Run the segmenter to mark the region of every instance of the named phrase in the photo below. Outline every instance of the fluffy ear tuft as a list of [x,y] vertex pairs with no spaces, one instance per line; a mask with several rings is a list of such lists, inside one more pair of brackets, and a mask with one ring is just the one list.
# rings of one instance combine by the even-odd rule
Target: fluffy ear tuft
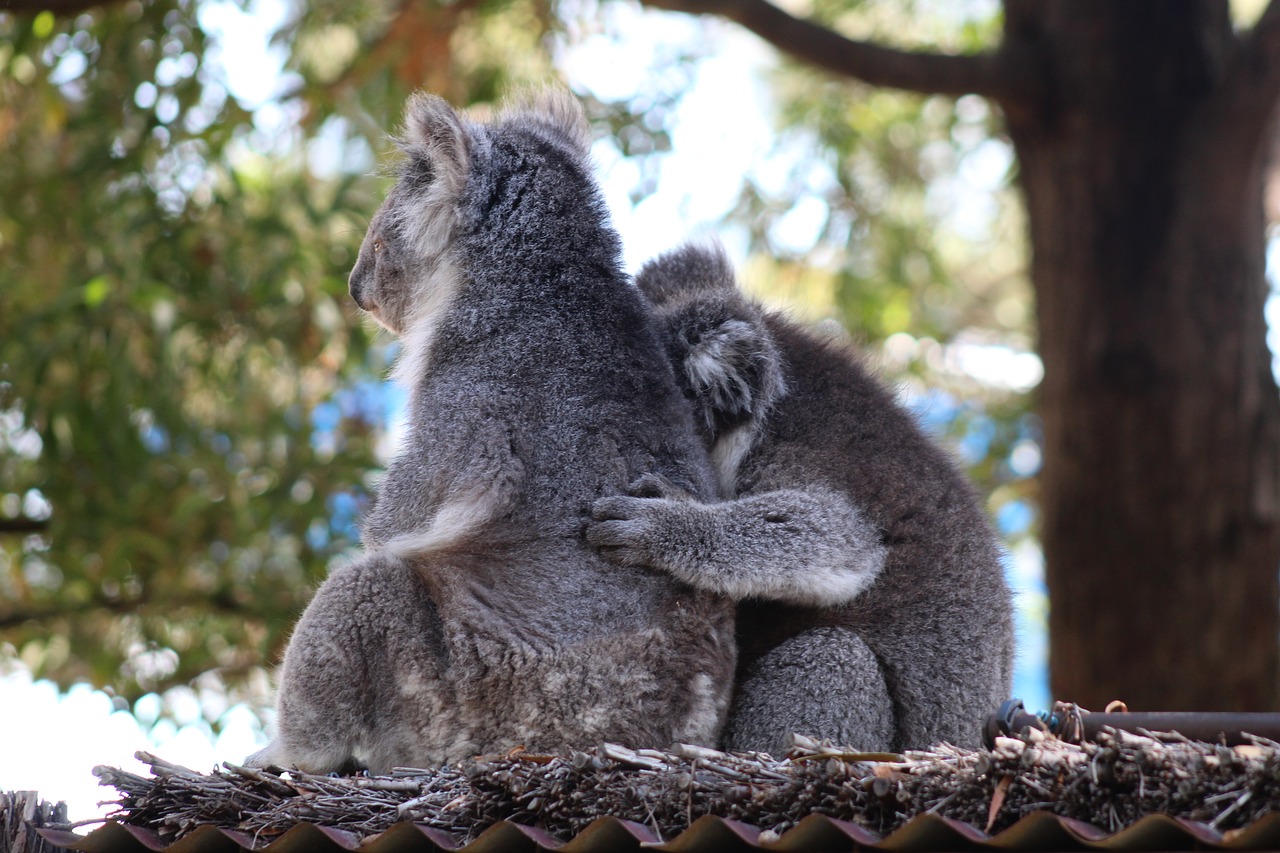
[[406,105],[404,129],[400,138],[401,146],[410,157],[425,162],[436,176],[456,185],[470,169],[470,148],[469,137],[463,121],[449,104],[437,95],[418,92],[411,95]]
[[656,307],[684,298],[713,294],[735,293],[737,288],[733,267],[719,241],[710,240],[706,242],[689,243],[647,262],[636,275],[636,284],[644,296]]
[[701,304],[701,309],[688,316],[689,322],[682,335],[688,348],[683,357],[684,380],[694,393],[696,404],[711,431],[718,437],[747,422],[762,423],[768,412],[786,392],[781,356],[761,316],[744,311],[740,315],[730,306],[715,300]]
[[580,155],[585,156],[589,153],[591,140],[590,126],[580,101],[565,88],[558,86],[548,86],[537,89],[532,89],[513,96],[504,105],[501,115],[501,119],[540,125],[553,131]]

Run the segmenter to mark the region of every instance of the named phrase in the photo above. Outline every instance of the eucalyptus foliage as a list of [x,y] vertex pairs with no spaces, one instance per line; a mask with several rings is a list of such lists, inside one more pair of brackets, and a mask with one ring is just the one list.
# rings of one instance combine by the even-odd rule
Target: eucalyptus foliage
[[[346,280],[366,222],[386,186],[378,172],[404,98],[414,88],[431,88],[458,104],[491,103],[515,87],[540,83],[555,75],[555,59],[600,27],[601,3],[501,0],[320,2],[295,6],[274,38],[284,64],[276,97],[263,104],[240,104],[228,91],[220,63],[235,60],[216,40],[208,0],[119,0],[68,15],[21,2],[0,13],[0,423],[0,654],[64,685],[84,679],[132,698],[213,672],[233,688],[275,661],[294,619],[331,562],[357,542],[356,518],[369,499],[393,397],[379,381],[394,346],[371,335],[346,296]],[[834,314],[911,386],[936,425],[952,435],[1001,504],[1028,497],[1028,466],[1010,466],[1011,452],[1036,438],[1023,391],[977,385],[953,364],[956,341],[1029,349],[1017,208],[1002,190],[966,232],[947,185],[990,140],[993,118],[982,103],[893,95],[825,81],[790,65],[776,71],[780,153],[796,166],[781,183],[747,175],[735,220],[753,235],[752,276],[770,292],[815,303],[811,314]],[[598,130],[639,166],[635,199],[652,190],[669,150],[671,124],[699,57],[679,53],[636,95],[614,104],[583,92]],[[940,14],[927,4],[822,2],[814,14],[850,26],[895,28]],[[822,222],[805,246],[779,240],[775,224],[790,211],[817,204]],[[978,15],[959,30],[975,44],[990,36],[994,16]]]

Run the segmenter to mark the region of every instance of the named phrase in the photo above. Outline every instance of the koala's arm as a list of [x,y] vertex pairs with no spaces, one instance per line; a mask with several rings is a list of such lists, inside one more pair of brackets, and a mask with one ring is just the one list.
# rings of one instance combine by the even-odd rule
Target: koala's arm
[[759,598],[812,606],[831,606],[851,600],[872,584],[883,567],[887,551],[875,526],[842,495],[820,488],[773,491],[718,503],[703,503],[670,493],[648,497],[616,496],[601,498],[593,505],[593,520],[587,528],[587,539],[612,561],[661,569],[696,587],[724,594],[734,599]]

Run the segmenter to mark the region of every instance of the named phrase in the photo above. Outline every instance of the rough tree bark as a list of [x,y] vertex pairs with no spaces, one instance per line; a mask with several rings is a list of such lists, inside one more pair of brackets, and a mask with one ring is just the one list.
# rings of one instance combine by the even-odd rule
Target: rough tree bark
[[1266,344],[1263,191],[1280,95],[1280,0],[1273,0],[1250,33],[1233,33],[1226,0],[1006,0],[1004,41],[997,51],[975,56],[930,55],[858,43],[757,0],[645,0],[652,6],[728,16],[802,61],[874,84],[927,93],[984,95],[1000,104],[1019,159],[1019,180],[1028,208],[1044,382],[1039,390],[1045,437],[1042,479],[1043,541],[1050,598],[1051,686],[1055,696],[1096,708],[1117,697],[1140,709],[1275,709],[1280,689],[1280,401]]
[[1279,539],[1280,407],[1265,339],[1263,171],[1276,85],[1256,75],[1276,77],[1280,51],[1249,51],[1232,33],[1225,2],[1090,3],[1010,3],[1006,9],[1009,40],[1040,45],[1054,84],[1036,109],[1008,114],[1030,216],[1044,382],[1040,398],[1047,442],[1042,483],[1054,692],[1096,706],[1113,697],[1146,707],[1269,709],[1276,699]]

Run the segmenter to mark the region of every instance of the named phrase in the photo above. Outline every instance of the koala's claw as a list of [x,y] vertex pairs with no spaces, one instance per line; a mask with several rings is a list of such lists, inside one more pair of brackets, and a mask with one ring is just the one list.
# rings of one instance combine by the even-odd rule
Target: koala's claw
[[613,563],[628,566],[642,565],[646,562],[644,550],[626,533],[629,526],[627,522],[608,521],[595,524],[588,528],[587,535],[588,542],[606,559]]
[[[640,515],[640,502],[648,499],[626,496],[610,496],[597,499],[593,504],[591,514],[594,522],[629,521]],[[593,527],[599,525],[588,525],[588,531]]]
[[646,473],[638,478],[629,485],[626,492],[631,496],[637,498],[658,498],[682,500],[691,500],[696,496],[687,488],[678,485],[670,479],[660,474],[654,473]]
[[586,530],[586,539],[591,546],[602,549],[620,547],[628,543],[628,538],[625,534],[627,526],[626,522],[614,521],[599,521],[589,525]]
[[653,536],[652,525],[644,516],[644,508],[652,499],[621,496],[600,498],[592,505],[592,520],[587,523],[585,531],[587,542],[597,549],[609,561],[623,565],[644,565],[650,560],[645,544]]

